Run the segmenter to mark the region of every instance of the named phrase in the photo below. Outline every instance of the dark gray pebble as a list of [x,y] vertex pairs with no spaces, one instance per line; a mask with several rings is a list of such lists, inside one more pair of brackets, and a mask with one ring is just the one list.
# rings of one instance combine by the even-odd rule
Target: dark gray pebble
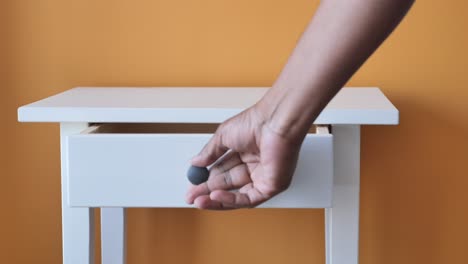
[[209,172],[207,168],[206,167],[202,167],[192,166],[188,169],[187,176],[190,182],[195,185],[198,185],[202,183],[207,181],[209,176]]

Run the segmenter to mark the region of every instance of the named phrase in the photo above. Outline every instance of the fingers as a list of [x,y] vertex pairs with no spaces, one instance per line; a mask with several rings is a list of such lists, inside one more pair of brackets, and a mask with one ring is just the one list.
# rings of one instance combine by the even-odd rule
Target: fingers
[[219,190],[211,192],[210,197],[211,201],[217,202],[230,207],[239,208],[249,208],[254,207],[264,202],[271,197],[265,195],[256,188],[255,188],[253,183],[249,183],[241,188],[238,192],[234,192],[223,190]]
[[220,158],[229,148],[223,144],[222,135],[223,131],[219,128],[209,141],[200,152],[195,156],[191,159],[191,164],[195,166],[204,167],[208,166]]
[[242,208],[249,208],[254,207],[264,202],[270,198],[261,193],[258,189],[257,190],[251,182],[243,187],[238,191],[233,192],[224,190],[217,190],[210,193],[210,195],[204,195],[200,196],[195,199],[194,204],[197,208],[203,209],[218,210],[228,210]]
[[203,209],[216,210],[228,210],[235,209],[235,207],[216,201],[210,199],[209,195],[202,195],[204,196],[200,196],[195,199],[194,204],[197,208]]
[[242,162],[238,152],[229,152],[218,162],[210,169],[210,175],[207,182],[198,185],[194,185],[189,188],[186,198],[187,203],[192,204],[198,196],[211,194],[209,193],[215,190],[225,190],[236,189],[248,184],[251,180],[249,176],[250,174],[248,166]]

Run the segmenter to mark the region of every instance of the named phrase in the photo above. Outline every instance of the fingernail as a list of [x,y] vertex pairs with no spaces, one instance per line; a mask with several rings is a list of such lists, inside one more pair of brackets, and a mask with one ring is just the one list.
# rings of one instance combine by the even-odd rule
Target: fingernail
[[185,200],[187,204],[193,204],[193,200],[191,195],[186,195]]

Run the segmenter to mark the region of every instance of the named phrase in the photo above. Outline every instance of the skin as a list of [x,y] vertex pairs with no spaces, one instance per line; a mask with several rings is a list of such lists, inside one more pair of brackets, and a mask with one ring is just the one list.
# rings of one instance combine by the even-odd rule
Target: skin
[[324,0],[320,5],[313,18],[306,28],[282,71],[272,87],[256,104],[222,123],[204,148],[191,161],[192,165],[204,167],[212,164],[209,180],[201,185],[190,187],[187,192],[186,202],[202,209],[230,209],[255,207],[288,188],[295,170],[301,145],[309,129],[321,111],[350,78],[397,26],[413,4],[412,0]]

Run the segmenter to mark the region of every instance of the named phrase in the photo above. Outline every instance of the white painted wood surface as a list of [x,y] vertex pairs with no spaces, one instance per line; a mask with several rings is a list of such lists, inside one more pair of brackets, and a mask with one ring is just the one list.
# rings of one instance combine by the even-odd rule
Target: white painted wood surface
[[332,208],[325,209],[326,259],[326,264],[357,264],[359,251],[359,202],[360,180],[360,127],[356,125],[354,126],[346,126],[334,125],[332,129],[334,137],[334,182],[333,203]]
[[126,264],[126,217],[124,208],[110,208],[106,207],[101,209],[101,264]]
[[[107,88],[85,87],[72,89],[59,94],[19,108],[18,113],[19,121],[28,122],[143,122],[152,123],[158,122],[177,123],[219,123],[249,107],[262,97],[268,87],[256,87],[171,87],[143,88]],[[346,88],[341,90],[323,111],[314,123],[318,124],[398,124],[398,111],[378,88]]]
[[68,203],[68,187],[70,183],[68,181],[68,143],[66,138],[70,134],[78,133],[87,127],[87,123],[65,123],[60,126],[61,147],[62,193],[62,238],[63,264],[90,264],[94,263],[94,216],[93,209],[89,208],[72,208]]
[[[189,160],[202,149],[211,136],[210,134],[77,134],[68,136],[68,164],[69,188],[68,197],[70,206],[109,207],[189,207],[184,200],[189,183],[186,177],[186,172],[190,165]],[[304,141],[301,151],[295,175],[290,188],[261,206],[262,207],[297,208],[323,208],[331,206],[333,167],[333,161],[332,134],[309,134]]]
[[[94,259],[94,234],[93,211],[90,207],[103,207],[102,212],[102,264],[125,264],[125,207],[187,207],[184,200],[187,185],[186,174],[190,158],[201,149],[211,135],[203,134],[79,134],[88,126],[88,122],[119,123],[219,123],[253,104],[266,92],[268,88],[213,87],[209,88],[181,87],[160,88],[77,88],[19,108],[18,117],[21,122],[61,122],[62,202],[63,262],[67,264],[79,263],[92,264]],[[326,240],[326,264],[358,264],[359,238],[359,202],[360,124],[398,124],[398,111],[378,88],[342,89],[324,110],[315,123],[333,125],[333,135],[309,135],[304,142],[297,170],[290,189],[266,203],[262,207],[297,208],[325,208]]]

